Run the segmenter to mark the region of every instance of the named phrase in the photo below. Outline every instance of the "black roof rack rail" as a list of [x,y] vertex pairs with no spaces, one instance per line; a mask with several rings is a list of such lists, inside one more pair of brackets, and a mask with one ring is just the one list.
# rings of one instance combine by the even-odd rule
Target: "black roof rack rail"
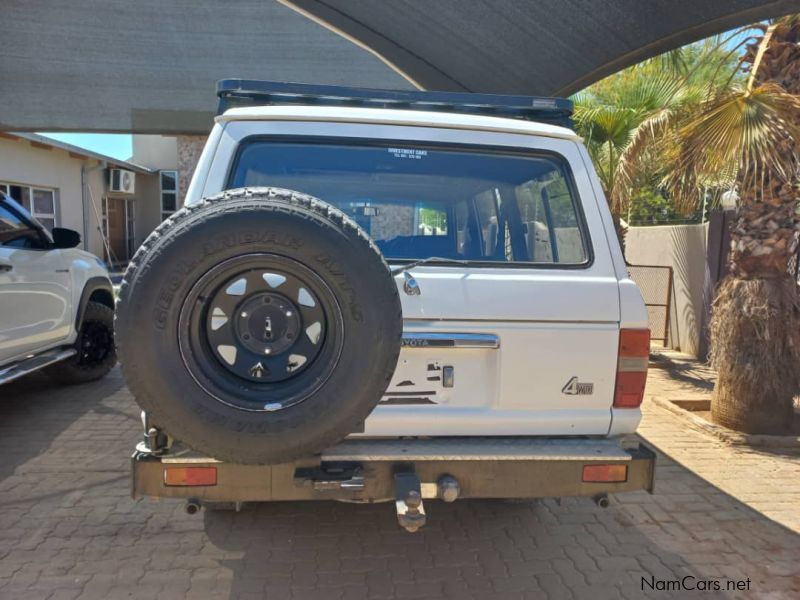
[[224,79],[217,82],[218,115],[231,108],[246,106],[278,105],[297,104],[311,106],[338,106],[435,111],[514,118],[563,126],[572,128],[573,101],[563,98],[485,94],[457,92],[414,91],[359,88],[353,87],[236,79]]

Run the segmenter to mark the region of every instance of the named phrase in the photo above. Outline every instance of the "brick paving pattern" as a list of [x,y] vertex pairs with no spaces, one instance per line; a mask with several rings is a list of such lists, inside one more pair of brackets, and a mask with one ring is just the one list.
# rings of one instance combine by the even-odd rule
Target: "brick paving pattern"
[[[659,452],[656,494],[638,493],[615,497],[610,508],[602,511],[587,499],[510,504],[494,501],[464,501],[449,505],[428,503],[429,524],[414,536],[398,529],[391,505],[362,506],[333,503],[267,504],[245,508],[241,513],[205,512],[190,518],[179,501],[133,502],[129,497],[128,457],[140,433],[137,410],[117,370],[103,381],[81,387],[58,388],[37,374],[0,390],[0,598],[20,599],[121,598],[171,599],[286,598],[356,599],[361,598],[593,598],[642,598],[641,577],[751,579],[751,593],[690,594],[697,597],[800,598],[800,523],[795,512],[800,494],[800,455],[729,447],[717,439],[685,427],[679,416],[647,403],[641,433]],[[648,394],[668,393],[674,383],[664,371],[653,370]],[[662,591],[643,594],[654,598],[687,597],[686,593]]]

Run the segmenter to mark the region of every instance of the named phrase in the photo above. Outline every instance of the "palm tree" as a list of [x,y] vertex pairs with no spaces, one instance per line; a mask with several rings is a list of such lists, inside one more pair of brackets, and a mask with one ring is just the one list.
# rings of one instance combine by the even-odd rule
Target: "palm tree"
[[[745,89],[722,97],[709,106],[685,129],[682,159],[688,162],[683,182],[676,171],[675,185],[686,185],[718,163],[723,169],[737,160],[737,185],[741,200],[738,214],[732,229],[731,272],[719,288],[711,319],[712,360],[719,373],[712,403],[712,419],[723,426],[751,433],[782,433],[788,431],[793,421],[793,398],[800,388],[800,304],[793,266],[800,234],[800,186],[800,19],[795,17],[770,25],[757,47],[751,47],[745,59],[752,69]],[[700,158],[698,146],[700,139],[718,149],[707,158]]]
[[[657,161],[642,160],[643,155],[653,152],[658,129],[699,104],[708,93],[716,92],[729,85],[736,76],[736,57],[725,46],[726,38],[714,37],[699,43],[677,49],[608,77],[574,96],[575,107],[574,118],[577,132],[582,135],[614,214],[618,216],[641,187],[653,188],[664,173]],[[633,155],[636,159],[635,169],[625,168]]]
[[752,433],[782,433],[792,425],[793,397],[800,389],[800,303],[793,269],[800,233],[800,187],[800,18],[789,16],[762,29],[763,35],[748,47],[741,63],[750,72],[745,84],[716,87],[700,103],[669,106],[648,116],[637,125],[618,160],[610,197],[617,208],[629,200],[645,166],[655,154],[668,171],[662,182],[677,206],[687,211],[697,206],[700,186],[727,184],[737,189],[740,198],[738,214],[733,225],[729,275],[721,284],[712,310],[711,335],[712,363],[719,372],[712,403],[713,421],[736,430]]

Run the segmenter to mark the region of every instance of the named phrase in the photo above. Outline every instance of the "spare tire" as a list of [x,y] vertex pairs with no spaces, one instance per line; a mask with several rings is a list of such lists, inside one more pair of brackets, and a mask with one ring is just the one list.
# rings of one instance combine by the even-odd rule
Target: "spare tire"
[[356,432],[384,394],[396,366],[402,334],[402,316],[397,287],[379,250],[360,227],[335,207],[302,193],[272,188],[247,188],[227,191],[177,212],[149,236],[128,267],[121,287],[116,319],[118,352],[126,380],[136,400],[154,424],[189,447],[221,460],[247,464],[275,464],[317,453],[351,433]]

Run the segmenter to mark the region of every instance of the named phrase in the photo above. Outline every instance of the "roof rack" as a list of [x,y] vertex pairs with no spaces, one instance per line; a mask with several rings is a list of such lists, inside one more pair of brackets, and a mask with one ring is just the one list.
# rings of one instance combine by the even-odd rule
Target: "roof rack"
[[569,99],[545,97],[447,92],[391,90],[237,79],[222,79],[217,83],[218,115],[231,108],[246,106],[280,105],[295,104],[310,106],[338,106],[452,112],[476,115],[507,117],[551,124],[572,128],[571,116],[573,111],[573,104]]

